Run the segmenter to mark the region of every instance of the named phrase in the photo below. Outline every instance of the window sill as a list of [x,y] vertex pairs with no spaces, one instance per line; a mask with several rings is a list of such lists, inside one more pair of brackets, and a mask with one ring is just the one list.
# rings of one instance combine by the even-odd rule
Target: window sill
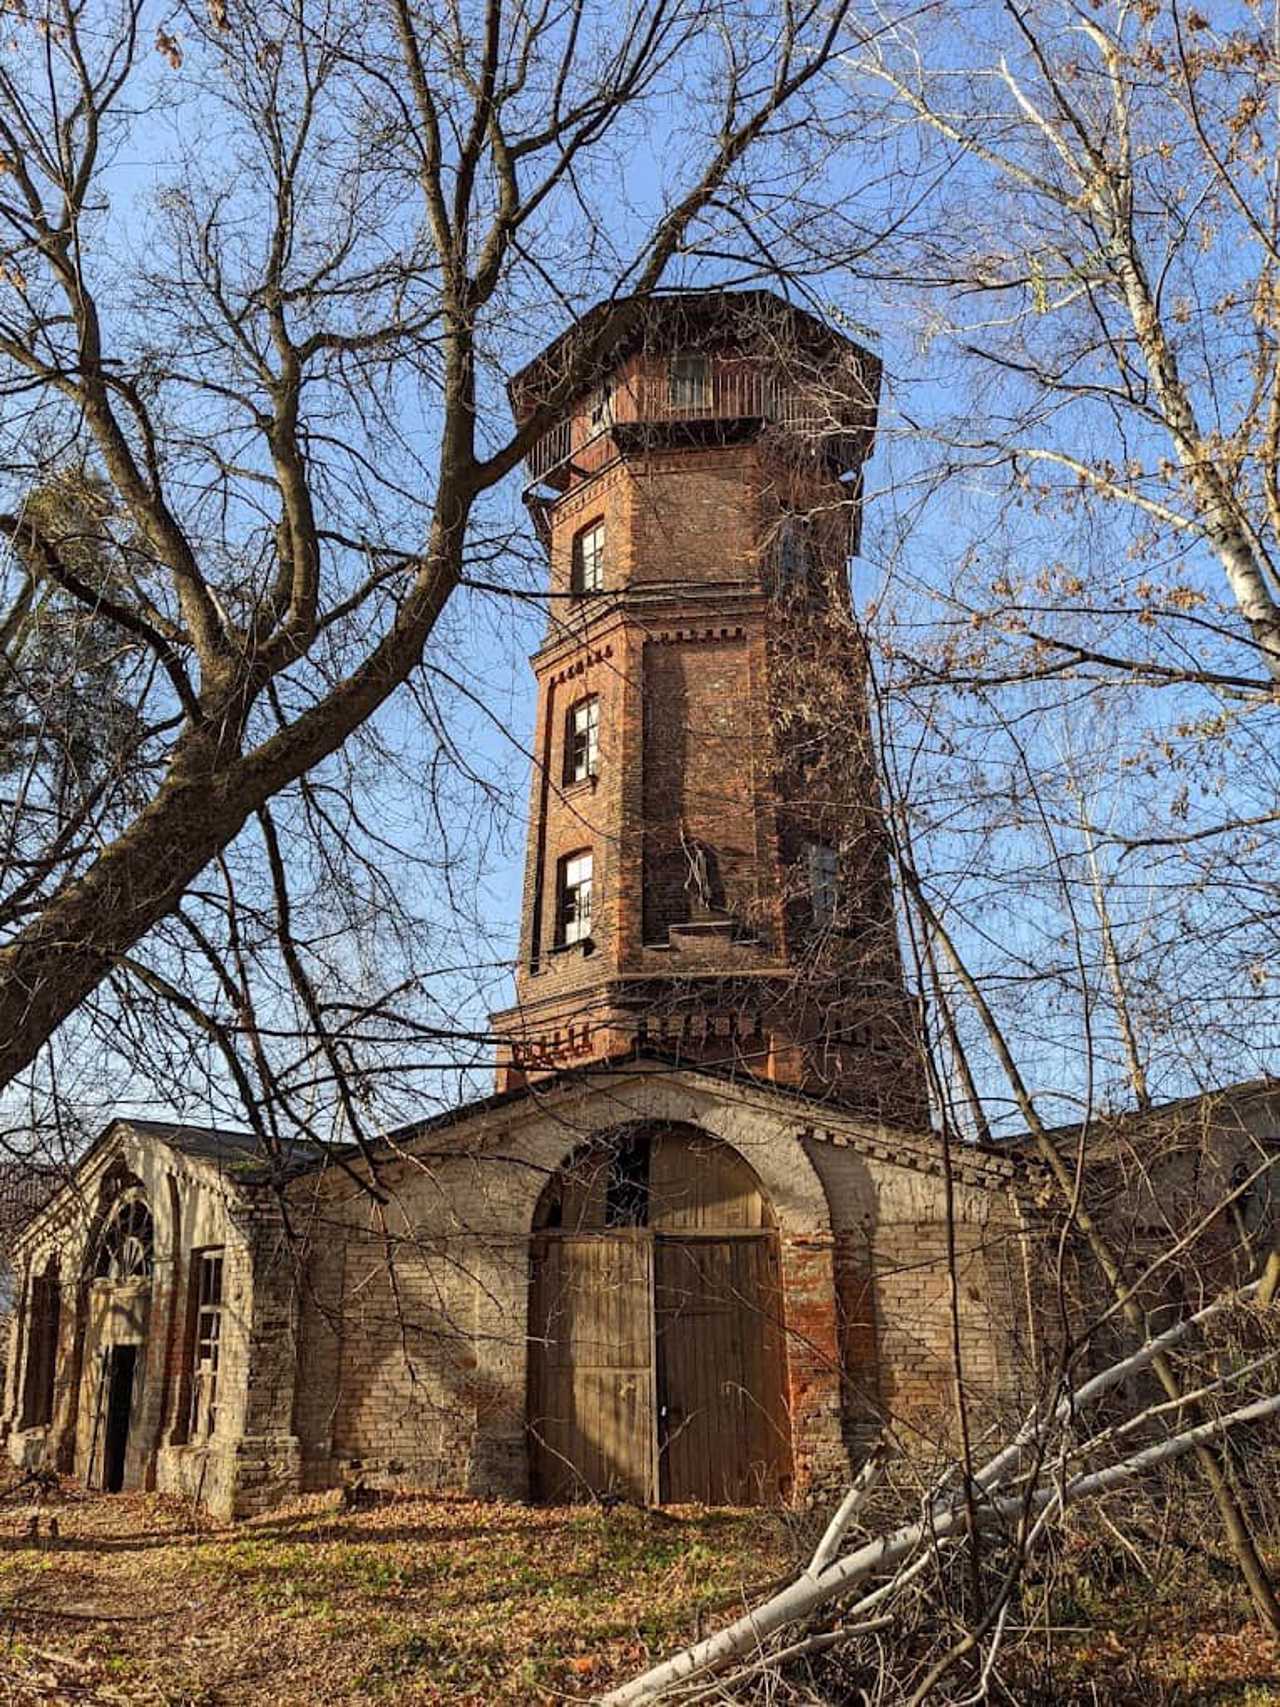
[[572,942],[555,944],[547,951],[549,956],[563,956],[579,952],[584,958],[595,952],[596,944],[592,937],[588,936]]
[[594,772],[583,778],[567,780],[562,784],[562,793],[564,797],[569,798],[582,794],[593,793],[597,790],[599,783],[599,772]]

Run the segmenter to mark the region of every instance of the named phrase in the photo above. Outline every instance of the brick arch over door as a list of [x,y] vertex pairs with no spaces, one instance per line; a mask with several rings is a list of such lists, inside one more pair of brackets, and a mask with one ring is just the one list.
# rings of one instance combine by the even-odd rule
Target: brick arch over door
[[781,1255],[775,1215],[756,1173],[733,1148],[689,1124],[638,1120],[582,1144],[548,1182],[535,1210],[532,1250],[528,1424],[534,1497],[553,1502],[616,1495],[643,1502],[777,1503],[792,1490],[792,1461]]

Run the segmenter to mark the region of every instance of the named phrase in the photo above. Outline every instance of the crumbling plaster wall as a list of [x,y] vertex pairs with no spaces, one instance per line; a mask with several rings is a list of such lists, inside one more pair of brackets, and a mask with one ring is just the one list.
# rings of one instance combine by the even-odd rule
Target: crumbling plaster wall
[[[336,1171],[294,1187],[300,1211],[312,1216],[317,1254],[303,1306],[301,1362],[295,1417],[307,1486],[358,1476],[514,1498],[528,1493],[528,1457],[524,1430],[530,1225],[544,1183],[584,1139],[635,1119],[688,1122],[735,1148],[757,1173],[776,1215],[781,1243],[790,1402],[799,1493],[815,1495],[843,1480],[868,1431],[899,1405],[938,1412],[955,1403],[942,1182],[887,1153],[877,1157],[813,1134],[774,1097],[745,1085],[719,1090],[689,1076],[642,1073],[491,1113],[432,1136],[379,1172],[380,1206]],[[967,1381],[986,1391],[1006,1367],[1001,1345],[1011,1306],[1001,1269],[1017,1224],[1001,1193],[969,1185],[955,1194],[962,1280],[959,1302]]]
[[[241,1515],[298,1483],[297,1447],[275,1437],[289,1435],[295,1344],[290,1286],[273,1282],[272,1253],[279,1248],[276,1220],[213,1164],[188,1157],[153,1138],[123,1130],[88,1160],[17,1245],[24,1299],[15,1324],[3,1414],[11,1459],[25,1466],[44,1465],[94,1481],[101,1475],[102,1425],[98,1396],[102,1354],[111,1344],[138,1345],[123,1486],[189,1494],[223,1515]],[[224,1248],[223,1310],[217,1424],[209,1440],[187,1443],[185,1410],[192,1253],[212,1246]],[[23,1429],[23,1395],[30,1345],[30,1282],[53,1260],[59,1265],[60,1305],[52,1421]],[[98,1239],[120,1191],[140,1192],[153,1216],[154,1248],[150,1280],[114,1283],[91,1276]]]

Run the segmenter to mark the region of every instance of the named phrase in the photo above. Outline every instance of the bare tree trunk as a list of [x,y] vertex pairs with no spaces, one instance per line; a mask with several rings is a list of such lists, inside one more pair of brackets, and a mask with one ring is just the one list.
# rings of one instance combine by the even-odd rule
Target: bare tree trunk
[[[978,1014],[1027,1125],[1036,1150],[1059,1189],[1066,1212],[1085,1237],[1126,1322],[1138,1337],[1145,1333],[1145,1323],[1132,1288],[1126,1283],[1120,1262],[1088,1209],[1081,1202],[1077,1182],[1040,1118],[995,1016],[960,956],[951,937],[921,891],[915,872],[902,873],[913,902],[922,911],[929,931],[936,936],[952,968]],[[1230,1487],[1220,1454],[1210,1444],[1195,1442],[1195,1459],[1211,1490],[1236,1561],[1261,1619],[1274,1631],[1280,1634],[1280,1603],[1238,1502]],[[1171,1401],[1184,1398],[1177,1374],[1162,1352],[1152,1359],[1152,1368]]]

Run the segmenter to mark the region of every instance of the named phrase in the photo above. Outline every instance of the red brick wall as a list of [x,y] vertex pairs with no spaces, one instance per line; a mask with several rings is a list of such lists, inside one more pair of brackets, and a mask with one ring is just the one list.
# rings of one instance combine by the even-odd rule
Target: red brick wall
[[[761,924],[761,888],[771,874],[757,841],[764,804],[756,786],[763,736],[757,690],[759,653],[742,625],[716,631],[716,639],[655,641],[644,650],[644,713],[643,806],[644,829],[643,942],[667,944],[669,927],[724,912],[746,927]],[[711,909],[700,903],[694,870],[699,856],[705,861]]]
[[[743,1062],[751,1069],[918,1121],[927,1106],[901,976],[863,681],[864,653],[850,619],[845,568],[855,497],[807,448],[772,429],[737,442],[701,443],[692,431],[656,429],[646,441],[602,435],[585,447],[586,413],[573,429],[581,454],[549,516],[550,608],[547,641],[533,662],[540,688],[516,1012],[494,1017],[500,1035],[524,1037],[518,1065],[500,1067],[499,1085],[518,1083],[522,1074],[616,1052],[638,1036],[665,1038],[664,1007],[689,1020],[705,1014],[705,1039],[684,1025],[682,1047]],[[590,848],[593,862],[593,938],[588,946],[557,944],[558,875],[565,856]],[[836,931],[814,929],[804,844],[816,838],[840,845],[847,907]],[[600,775],[592,782],[565,785],[565,718],[571,704],[589,694],[600,698]],[[776,535],[788,511],[807,516],[814,575],[806,586],[776,587]],[[575,537],[598,519],[605,528],[603,592],[579,600],[568,597]],[[628,993],[625,978],[665,980],[669,1003],[651,986]],[[771,977],[754,995],[725,981]],[[637,357],[627,372],[638,394],[645,370]],[[653,381],[665,385],[665,357],[656,357]],[[618,419],[631,406],[617,394]]]

